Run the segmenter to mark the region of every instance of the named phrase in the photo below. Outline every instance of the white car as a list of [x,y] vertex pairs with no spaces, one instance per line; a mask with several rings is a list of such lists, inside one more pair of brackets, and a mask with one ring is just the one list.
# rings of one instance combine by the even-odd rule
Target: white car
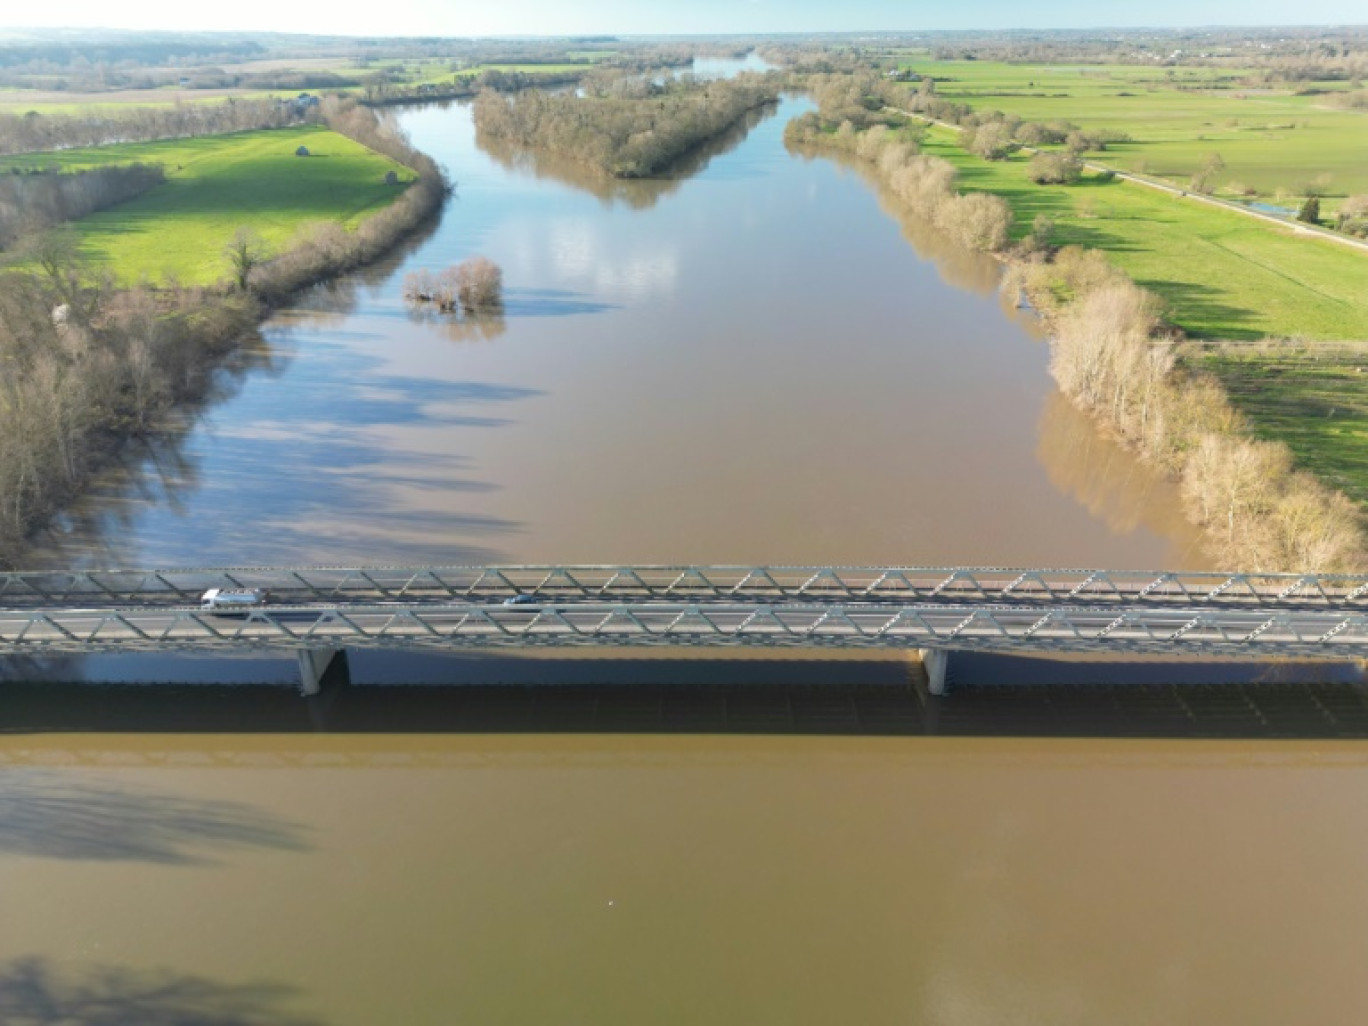
[[269,599],[268,593],[260,589],[231,589],[211,588],[201,595],[201,610],[217,614],[245,613],[255,608],[265,605]]

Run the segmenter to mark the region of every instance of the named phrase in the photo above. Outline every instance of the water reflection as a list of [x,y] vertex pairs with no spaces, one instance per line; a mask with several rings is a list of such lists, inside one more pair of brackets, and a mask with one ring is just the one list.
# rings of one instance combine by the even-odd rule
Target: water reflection
[[[949,696],[929,696],[916,666],[905,660],[816,659],[664,659],[633,655],[539,659],[493,654],[442,657],[355,651],[347,655],[354,684],[332,680],[325,695],[305,702],[292,687],[200,683],[99,687],[35,677],[2,685],[10,743],[0,734],[0,765],[165,766],[168,750],[202,753],[179,762],[191,770],[205,763],[266,766],[254,752],[261,734],[287,735],[277,747],[302,754],[316,742],[329,751],[328,765],[377,766],[376,751],[406,751],[412,764],[448,745],[442,735],[764,735],[1115,738],[1368,739],[1368,689],[1362,668],[1352,664],[1113,661],[957,653],[951,664]],[[179,676],[164,667],[124,672],[125,678],[190,679],[199,667]],[[267,663],[262,672],[290,677],[293,665]],[[112,673],[114,657],[104,657],[95,675]],[[308,765],[303,754],[268,764]]]
[[632,179],[617,178],[590,165],[558,154],[520,148],[504,140],[492,139],[485,133],[477,131],[475,139],[480,149],[506,171],[564,184],[597,197],[607,208],[619,204],[634,210],[650,209],[663,197],[677,192],[684,182],[705,170],[717,156],[731,152],[744,141],[752,129],[774,113],[775,107],[771,105],[750,111],[734,126],[675,162],[659,177]]
[[885,214],[899,225],[906,240],[920,257],[934,263],[943,281],[950,286],[983,295],[997,292],[1001,279],[1001,266],[993,257],[958,244],[927,219],[911,215],[867,163],[848,154],[827,152],[808,145],[784,140],[788,153],[807,161],[821,160],[830,162],[859,178],[878,198],[879,205]]
[[1096,421],[1070,403],[1061,393],[1053,392],[1046,400],[1040,422],[1037,456],[1053,483],[1063,491],[1072,495],[1117,535],[1126,535],[1142,527],[1176,540],[1183,553],[1181,565],[1197,571],[1212,566],[1201,548],[1201,532],[1185,518],[1178,485],[1103,434]]
[[[953,563],[1174,566],[1184,557],[1148,518],[1124,535],[1058,486],[1040,466],[1035,431],[1050,392],[1045,353],[1001,308],[992,261],[944,245],[914,222],[893,223],[865,183],[829,161],[796,161],[781,145],[784,122],[809,104],[786,99],[777,112],[688,180],[644,185],[677,189],[669,202],[641,209],[603,205],[594,194],[507,169],[478,147],[468,106],[413,112],[407,119],[419,144],[449,166],[462,185],[435,233],[417,249],[331,287],[315,289],[264,327],[283,374],[252,376],[230,402],[202,412],[179,461],[163,460],[172,496],[125,489],[122,520],[107,509],[76,527],[38,555],[47,564],[93,563],[586,562]],[[508,299],[501,319],[473,322],[410,317],[397,284],[407,269],[450,266],[478,252],[503,266]],[[928,264],[907,246],[909,237],[937,262]]]
[[497,339],[507,331],[504,313],[488,312],[477,315],[459,316],[437,310],[430,304],[409,303],[405,313],[411,322],[431,327],[447,339],[456,342],[484,342]]
[[10,770],[0,791],[0,854],[69,860],[130,861],[180,865],[211,865],[236,848],[260,848],[301,852],[310,849],[300,828],[243,802],[190,798],[171,792],[126,786],[39,770]]
[[81,965],[37,957],[24,957],[0,964],[0,1021],[13,1026],[238,1026],[323,1026],[320,1019],[295,1013],[287,1007],[299,995],[297,988],[277,983],[230,984],[198,976],[112,965]]
[[24,561],[31,566],[52,565],[78,567],[128,565],[130,558],[126,539],[149,506],[160,506],[175,515],[185,512],[184,498],[201,487],[200,463],[192,445],[205,411],[231,401],[252,377],[277,378],[288,371],[292,354],[272,344],[262,333],[254,332],[227,356],[211,376],[204,396],[182,404],[167,420],[155,437],[131,440],[120,449],[115,462],[96,477],[84,494],[35,536]]

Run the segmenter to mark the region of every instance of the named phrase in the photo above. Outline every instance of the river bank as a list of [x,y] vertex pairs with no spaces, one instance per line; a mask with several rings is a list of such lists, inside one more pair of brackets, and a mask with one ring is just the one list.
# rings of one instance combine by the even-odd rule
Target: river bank
[[[1008,246],[1012,210],[1000,196],[961,189],[955,167],[939,157],[923,155],[915,141],[881,123],[857,127],[844,117],[833,131],[838,109],[846,97],[840,80],[817,81],[825,112],[794,121],[785,135],[790,144],[859,160],[907,211],[961,237],[964,244],[995,254],[1009,269],[1003,286],[1010,295],[1026,294],[1045,321],[1051,340],[1051,372],[1064,394],[1119,439],[1179,481],[1188,517],[1205,532],[1205,548],[1218,565],[1268,571],[1347,571],[1361,569],[1368,554],[1361,514],[1348,498],[1296,468],[1287,446],[1254,438],[1248,423],[1233,407],[1218,379],[1192,370],[1174,333],[1163,321],[1161,304],[1106,261],[1101,252],[1052,246],[1052,226],[1038,219],[1033,234],[1014,247]],[[999,206],[969,207],[974,198]]]
[[349,138],[414,170],[418,177],[391,204],[350,232],[331,224],[320,225],[270,260],[243,235],[236,287],[117,287],[82,263],[72,234],[57,232],[28,245],[32,271],[11,271],[0,278],[5,325],[0,347],[12,364],[0,413],[0,566],[15,564],[32,533],[66,507],[135,439],[155,448],[160,438],[179,430],[175,410],[204,400],[222,363],[271,312],[305,288],[371,262],[390,251],[440,208],[451,188],[441,168],[383,125],[373,113],[350,102],[332,101],[325,114],[330,126]]
[[[110,473],[33,550],[37,566],[352,563],[636,562],[641,563],[964,563],[1203,568],[1173,488],[1103,438],[1081,448],[1060,441],[1078,432],[1071,412],[1054,407],[1043,347],[1032,343],[1030,321],[1001,303],[993,261],[931,235],[909,249],[903,233],[918,230],[880,210],[880,196],[837,166],[793,159],[782,145],[783,124],[808,104],[793,98],[689,165],[687,177],[615,181],[506,158],[480,141],[467,105],[406,110],[401,122],[416,144],[452,171],[462,189],[422,244],[299,298],[265,323],[259,348],[270,369],[242,378],[230,399],[204,410],[175,452]],[[446,268],[479,254],[505,269],[504,316],[476,331],[410,310],[401,293],[408,272]]]

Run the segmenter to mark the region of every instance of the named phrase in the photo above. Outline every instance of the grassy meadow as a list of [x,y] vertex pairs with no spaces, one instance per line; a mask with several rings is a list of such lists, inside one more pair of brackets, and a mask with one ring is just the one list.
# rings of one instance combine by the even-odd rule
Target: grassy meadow
[[1332,211],[1338,198],[1368,192],[1368,113],[1335,108],[1330,99],[1348,85],[1336,82],[1306,84],[1325,92],[1296,96],[1291,88],[1259,89],[1240,85],[1244,72],[1218,68],[1111,65],[1086,66],[908,59],[900,62],[920,73],[935,77],[938,96],[980,109],[996,109],[1035,121],[1068,120],[1087,130],[1110,129],[1128,134],[1133,142],[1113,145],[1097,158],[1113,166],[1185,183],[1212,152],[1220,154],[1227,167],[1215,180],[1219,192],[1231,194],[1252,188],[1261,199],[1293,206],[1312,187],[1324,195],[1323,214]]
[[1187,359],[1219,376],[1236,406],[1248,415],[1257,435],[1282,441],[1291,447],[1297,462],[1368,509],[1368,344],[1298,346],[1294,345],[1225,343],[1194,349]]
[[[397,197],[403,186],[384,184],[385,174],[393,169],[402,183],[413,180],[413,172],[339,134],[317,125],[188,139],[120,145],[1,159],[0,168],[59,165],[70,170],[131,162],[161,163],[168,182],[133,200],[74,222],[84,252],[94,261],[110,268],[121,282],[131,282],[145,276],[157,282],[173,276],[183,284],[208,284],[218,280],[228,271],[222,249],[239,227],[250,226],[272,247],[283,247],[304,224],[329,220],[352,228]],[[294,155],[301,144],[311,152],[309,158]]]
[[1246,340],[1272,336],[1323,340],[1368,339],[1368,255],[1332,242],[1294,234],[1293,230],[1132,183],[1088,175],[1076,186],[1039,186],[1027,179],[1028,157],[1019,154],[997,163],[971,156],[958,145],[955,131],[932,127],[923,150],[956,164],[962,189],[1000,194],[1012,204],[1015,216],[1014,236],[1025,236],[1037,214],[1046,214],[1056,222],[1055,242],[1098,248],[1138,283],[1163,297],[1171,320],[1195,337]]

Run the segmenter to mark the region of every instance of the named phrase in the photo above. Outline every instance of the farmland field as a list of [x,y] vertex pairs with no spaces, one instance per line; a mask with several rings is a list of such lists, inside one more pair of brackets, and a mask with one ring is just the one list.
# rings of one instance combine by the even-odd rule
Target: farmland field
[[1291,447],[1297,462],[1368,509],[1368,344],[1300,346],[1227,343],[1201,348],[1189,354],[1189,360],[1220,377],[1235,405],[1249,415],[1256,435],[1281,440]]
[[983,110],[997,109],[1033,121],[1067,120],[1088,130],[1109,129],[1128,134],[1133,141],[1112,146],[1099,158],[1114,166],[1185,183],[1211,153],[1219,153],[1227,167],[1216,179],[1217,188],[1233,192],[1248,188],[1268,199],[1301,197],[1312,187],[1327,198],[1326,212],[1343,196],[1368,192],[1368,113],[1335,108],[1330,101],[1345,83],[1306,83],[1307,87],[1325,91],[1295,96],[1290,88],[1258,89],[1239,84],[1245,73],[1229,69],[1106,65],[1083,66],[962,61],[942,62],[912,58],[900,62],[922,74],[935,76],[938,96]]
[[1076,186],[1039,186],[1027,179],[1027,158],[1019,154],[1000,162],[987,162],[969,154],[958,145],[954,131],[934,127],[928,134],[923,151],[950,160],[958,169],[962,189],[1000,194],[1013,204],[1016,236],[1025,235],[1036,215],[1045,214],[1056,222],[1055,243],[1097,247],[1141,285],[1159,294],[1168,305],[1169,318],[1193,336],[1247,340],[1270,336],[1312,339],[1368,339],[1368,255],[1327,241],[1292,234],[1292,230],[1131,183],[1088,175]]
[[[216,282],[227,271],[222,248],[240,226],[251,227],[272,247],[282,247],[300,227],[311,222],[336,221],[351,229],[394,198],[403,185],[385,185],[386,172],[394,170],[402,184],[414,178],[409,170],[343,136],[323,128],[310,126],[189,139],[121,145],[8,158],[0,162],[0,168],[59,165],[72,170],[102,165],[142,162],[163,164],[168,182],[133,200],[75,222],[83,250],[94,261],[110,268],[121,282],[145,276],[157,281],[173,275],[186,285]],[[308,158],[294,155],[300,145],[309,149]]]

